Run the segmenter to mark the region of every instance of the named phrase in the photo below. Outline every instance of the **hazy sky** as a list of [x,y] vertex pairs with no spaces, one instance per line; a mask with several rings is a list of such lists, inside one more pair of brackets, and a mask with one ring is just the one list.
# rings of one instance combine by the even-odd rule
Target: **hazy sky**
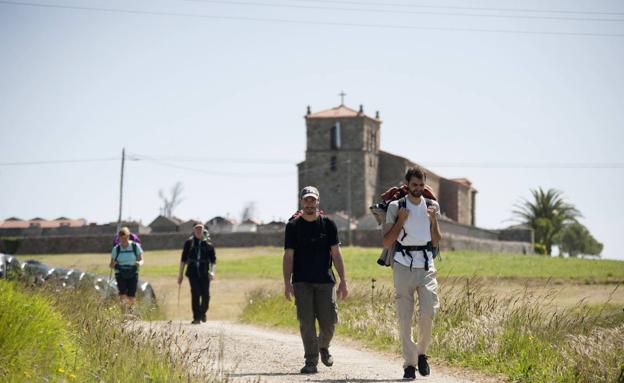
[[[118,211],[120,153],[124,146],[133,160],[127,163],[123,216],[151,222],[159,213],[158,191],[181,181],[185,198],[174,214],[185,219],[229,214],[238,218],[246,202],[255,201],[259,219],[288,218],[295,207],[297,188],[296,163],[304,159],[306,105],[317,111],[339,105],[339,91],[346,91],[346,104],[356,109],[360,103],[371,116],[379,109],[382,118],[381,149],[423,164],[444,177],[468,177],[477,189],[477,225],[492,229],[510,224],[512,205],[538,187],[559,189],[584,214],[582,221],[605,246],[604,257],[623,259],[624,201],[619,197],[624,183],[624,69],[624,4],[617,1],[446,1],[442,2],[317,0],[155,1],[40,0],[32,3],[0,0],[0,219],[66,216],[100,222],[116,221]],[[95,162],[56,163],[52,160],[103,160]],[[9,163],[30,161],[42,163],[16,166]]]

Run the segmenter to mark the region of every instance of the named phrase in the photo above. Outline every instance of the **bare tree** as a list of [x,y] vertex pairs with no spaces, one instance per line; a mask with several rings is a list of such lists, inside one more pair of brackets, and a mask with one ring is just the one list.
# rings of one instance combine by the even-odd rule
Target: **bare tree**
[[248,219],[252,219],[255,218],[256,212],[256,203],[252,201],[246,204],[241,214],[241,222],[243,222]]
[[163,204],[160,210],[160,214],[166,217],[171,218],[173,215],[173,210],[183,201],[182,196],[183,186],[181,182],[177,182],[171,189],[170,196],[168,199],[161,188],[158,193],[161,200]]

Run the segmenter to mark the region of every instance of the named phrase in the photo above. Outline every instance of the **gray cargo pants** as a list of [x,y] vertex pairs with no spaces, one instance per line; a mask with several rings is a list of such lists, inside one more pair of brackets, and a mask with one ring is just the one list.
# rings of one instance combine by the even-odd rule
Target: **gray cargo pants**
[[[396,306],[399,323],[401,344],[404,360],[404,369],[408,366],[417,366],[418,355],[425,354],[432,340],[432,332],[433,318],[440,305],[437,293],[438,284],[435,270],[427,271],[421,268],[410,268],[394,261],[392,266],[395,291]],[[415,292],[418,296],[419,309],[418,322],[418,342],[414,342],[412,331],[415,301],[414,296]]]
[[[336,290],[334,284],[321,284],[313,283],[299,282],[293,284],[297,316],[300,326],[300,332],[304,347],[306,365],[317,365],[319,357],[319,348],[329,348],[330,342],[333,336],[336,322],[337,324]],[[316,323],[317,319],[319,323],[319,332],[317,337]]]

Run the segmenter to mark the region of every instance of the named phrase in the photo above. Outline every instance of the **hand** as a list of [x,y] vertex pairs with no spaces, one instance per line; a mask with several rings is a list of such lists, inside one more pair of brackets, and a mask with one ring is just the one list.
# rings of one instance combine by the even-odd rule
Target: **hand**
[[402,223],[403,223],[408,219],[409,215],[409,210],[408,210],[405,208],[400,208],[398,211],[398,220]]
[[181,284],[183,280],[183,276],[181,275],[179,275],[177,279],[177,283],[180,285]]
[[288,301],[291,301],[291,297],[294,296],[294,290],[292,285],[293,284],[289,282],[285,284],[285,289],[284,293],[285,297]]
[[339,284],[337,294],[339,299],[346,299],[348,295],[348,293],[347,284],[345,280],[342,280]]
[[141,262],[140,261],[136,261],[135,264],[135,265],[138,269],[141,265]]
[[427,209],[427,211],[428,215],[431,220],[437,219],[437,208],[433,206],[429,206]]
[[211,281],[215,279],[215,273],[213,272],[209,272],[209,280]]

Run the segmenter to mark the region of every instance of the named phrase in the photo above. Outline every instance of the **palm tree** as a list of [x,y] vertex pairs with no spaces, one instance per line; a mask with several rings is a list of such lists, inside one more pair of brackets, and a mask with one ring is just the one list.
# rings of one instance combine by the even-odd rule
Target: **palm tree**
[[541,187],[536,190],[531,190],[533,197],[533,201],[524,200],[514,205],[517,209],[512,212],[517,219],[534,230],[535,242],[543,244],[546,248],[547,255],[550,255],[552,251],[552,246],[556,237],[563,229],[565,225],[576,221],[576,218],[581,217],[581,213],[571,204],[564,202],[561,191],[554,189],[549,189],[545,192]]

